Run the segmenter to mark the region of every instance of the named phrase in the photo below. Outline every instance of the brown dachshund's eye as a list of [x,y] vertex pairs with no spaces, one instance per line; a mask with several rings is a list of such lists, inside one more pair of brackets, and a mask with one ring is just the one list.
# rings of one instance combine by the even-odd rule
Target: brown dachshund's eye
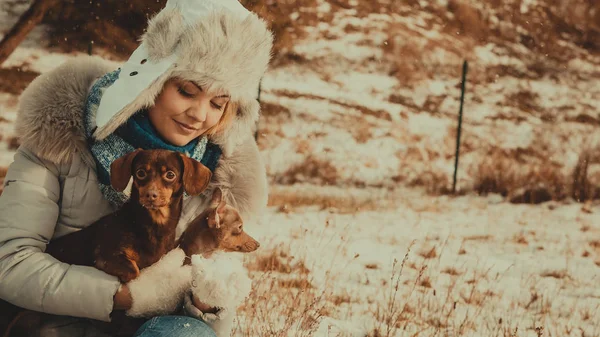
[[176,178],[176,174],[172,171],[167,171],[169,172],[166,172],[164,177],[165,177],[166,180],[171,181],[175,179]]
[[140,169],[136,171],[136,177],[139,179],[145,179],[147,175],[146,171],[142,169]]

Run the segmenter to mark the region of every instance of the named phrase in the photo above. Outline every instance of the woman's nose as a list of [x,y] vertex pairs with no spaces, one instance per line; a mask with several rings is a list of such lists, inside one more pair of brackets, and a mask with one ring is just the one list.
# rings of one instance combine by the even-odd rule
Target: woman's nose
[[199,122],[203,122],[205,121],[210,110],[210,100],[208,100],[207,105],[203,100],[197,103],[190,109],[188,111],[188,116]]

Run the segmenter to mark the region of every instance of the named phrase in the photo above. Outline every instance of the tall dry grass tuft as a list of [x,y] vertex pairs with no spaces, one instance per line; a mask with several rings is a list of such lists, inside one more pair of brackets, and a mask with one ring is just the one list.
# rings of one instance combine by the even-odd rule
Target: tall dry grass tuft
[[252,272],[253,282],[252,291],[250,295],[238,311],[238,323],[233,332],[243,336],[264,337],[313,336],[320,323],[321,318],[328,311],[326,299],[328,292],[316,290],[312,276],[302,261],[293,262],[294,258],[290,254],[289,249],[280,246],[270,251],[264,252],[246,266]]
[[579,155],[578,161],[573,170],[572,177],[571,195],[576,201],[581,202],[598,198],[599,194],[599,187],[592,184],[589,179],[589,167],[593,160],[591,150],[585,148]]
[[[390,337],[395,336],[397,331],[400,327],[402,321],[406,321],[414,313],[414,309],[410,306],[408,300],[404,301],[404,304],[400,304],[398,300],[399,290],[401,283],[400,281],[403,274],[404,267],[409,257],[411,249],[415,242],[413,241],[409,247],[404,257],[398,267],[398,261],[394,258],[390,280],[384,294],[384,301],[379,304],[375,309],[373,313],[375,320],[375,326],[373,327],[372,334],[373,337]],[[420,272],[418,280],[414,284],[411,293],[419,282],[423,272]]]

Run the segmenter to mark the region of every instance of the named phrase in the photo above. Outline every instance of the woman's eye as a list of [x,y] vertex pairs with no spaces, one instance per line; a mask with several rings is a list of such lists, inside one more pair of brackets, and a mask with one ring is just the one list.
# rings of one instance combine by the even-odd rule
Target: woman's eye
[[224,107],[213,102],[211,102],[212,106],[216,109],[220,110]]
[[181,95],[189,98],[194,97],[194,94],[186,91],[186,90],[181,87],[180,88],[179,86],[178,91]]
[[136,177],[139,179],[144,179],[147,175],[146,171],[142,169],[140,169],[136,171]]
[[175,179],[176,175],[174,172],[170,171],[169,170],[166,174],[165,172],[165,177],[167,180],[171,180]]

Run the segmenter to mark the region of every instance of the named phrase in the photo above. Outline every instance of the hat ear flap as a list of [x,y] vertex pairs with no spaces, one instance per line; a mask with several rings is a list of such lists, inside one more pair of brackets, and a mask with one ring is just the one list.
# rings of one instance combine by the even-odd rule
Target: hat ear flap
[[170,9],[165,9],[160,12],[149,21],[147,31],[142,37],[142,41],[146,43],[150,59],[155,61],[166,57],[172,54],[180,40],[184,30],[184,19],[179,10],[174,8]]

